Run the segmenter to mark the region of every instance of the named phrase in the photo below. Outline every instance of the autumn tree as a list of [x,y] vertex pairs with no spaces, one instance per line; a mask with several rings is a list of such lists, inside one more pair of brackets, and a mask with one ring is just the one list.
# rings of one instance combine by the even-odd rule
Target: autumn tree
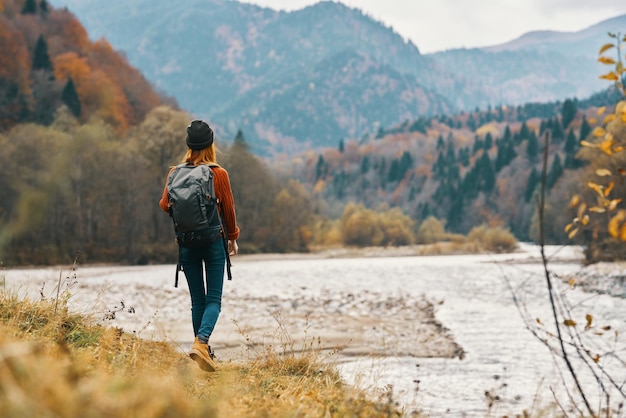
[[279,186],[271,171],[266,164],[251,153],[244,141],[238,141],[221,153],[219,161],[228,170],[236,206],[237,217],[240,228],[247,238],[240,245],[242,252],[258,252],[266,249],[266,244],[277,231],[273,231],[270,219],[269,210],[273,207],[276,197],[280,190]]
[[313,215],[313,205],[309,195],[300,182],[293,180],[288,180],[284,187],[280,190],[274,199],[272,206],[268,208],[269,226],[269,231],[265,245],[267,251],[278,252],[298,251],[303,252],[308,251],[308,247],[313,237],[312,227]]
[[382,207],[377,210],[366,209],[362,204],[348,203],[340,220],[340,226],[343,238],[344,244],[356,246],[371,246],[408,245],[414,243],[414,222],[399,209],[395,208],[391,209]]
[[[618,34],[608,34],[615,41],[605,44],[599,51],[599,61],[615,68],[600,77],[611,81],[622,98],[609,113],[605,107],[598,109],[598,117],[603,119],[590,121],[597,124],[588,140],[583,140],[580,157],[588,162],[583,181],[587,186],[571,198],[570,206],[575,209],[576,217],[565,228],[571,239],[583,230],[582,238],[586,245],[586,257],[588,262],[626,258],[626,213],[622,201],[626,193],[626,184],[624,180],[626,173],[626,98],[626,70],[623,62],[622,49],[626,42],[626,37]],[[616,52],[615,59],[602,54],[612,50]]]
[[[137,159],[137,164],[142,167],[142,171],[147,177],[147,183],[145,187],[149,195],[154,197],[153,203],[144,209],[143,218],[149,221],[146,227],[146,233],[149,239],[157,245],[172,241],[170,218],[164,215],[157,204],[163,190],[165,179],[171,167],[182,161],[186,148],[184,140],[185,136],[185,131],[191,119],[187,113],[164,106],[160,106],[152,110],[141,124],[130,130],[127,134],[127,141],[141,151]],[[153,250],[158,252],[158,247]]]
[[418,229],[416,237],[416,242],[420,244],[430,244],[445,240],[444,239],[446,234],[445,231],[444,223],[439,220],[433,216],[429,216],[421,223]]

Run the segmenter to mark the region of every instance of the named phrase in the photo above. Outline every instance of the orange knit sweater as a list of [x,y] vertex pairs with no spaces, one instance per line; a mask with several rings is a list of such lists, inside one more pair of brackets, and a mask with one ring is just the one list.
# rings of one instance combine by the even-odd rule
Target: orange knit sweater
[[[211,168],[215,174],[214,179],[214,184],[216,196],[220,202],[220,214],[227,230],[229,240],[235,240],[239,238],[240,231],[236,221],[235,206],[228,174],[226,170],[220,167],[213,166]],[[175,167],[173,167],[168,174],[162,196],[159,204],[162,210],[169,214],[167,180],[171,174]]]

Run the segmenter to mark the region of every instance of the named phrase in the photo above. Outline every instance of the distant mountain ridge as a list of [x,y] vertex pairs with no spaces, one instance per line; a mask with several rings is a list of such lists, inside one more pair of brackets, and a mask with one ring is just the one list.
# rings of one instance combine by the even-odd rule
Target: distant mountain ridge
[[421,117],[500,104],[516,105],[534,101],[552,101],[572,97],[586,97],[607,86],[596,79],[600,71],[593,55],[606,39],[607,23],[594,25],[605,30],[597,39],[589,35],[594,50],[587,57],[570,55],[520,43],[482,49],[458,50],[422,55],[416,45],[406,41],[392,29],[341,3],[326,1],[292,12],[283,12],[229,0],[192,0],[174,3],[166,0],[51,0],[55,6],[66,6],[78,16],[93,38],[106,37],[115,48],[124,51],[130,62],[142,71],[156,86],[177,99],[181,106],[197,116],[209,119],[217,126],[220,134],[231,138],[240,127],[255,151],[266,154],[302,149],[306,146],[336,145],[340,139],[371,134],[379,129]]
[[598,44],[598,40],[603,39],[608,42],[607,32],[611,31],[615,33],[622,27],[622,36],[626,31],[626,14],[600,22],[582,30],[573,32],[551,31],[547,30],[543,31],[535,31],[529,32],[509,42],[484,48],[480,48],[484,51],[492,52],[530,50],[547,51],[562,53],[566,53],[567,55],[584,57],[593,59],[597,58],[597,52],[602,44]]

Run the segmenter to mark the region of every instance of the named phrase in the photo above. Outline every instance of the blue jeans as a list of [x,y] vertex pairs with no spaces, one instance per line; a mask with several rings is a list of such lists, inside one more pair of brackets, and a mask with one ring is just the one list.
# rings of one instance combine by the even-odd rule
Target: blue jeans
[[[212,333],[220,313],[226,255],[223,240],[220,238],[205,248],[180,248],[180,260],[189,288],[191,299],[192,322],[195,336],[202,340],[208,340]],[[203,261],[205,269],[205,280],[203,280]]]

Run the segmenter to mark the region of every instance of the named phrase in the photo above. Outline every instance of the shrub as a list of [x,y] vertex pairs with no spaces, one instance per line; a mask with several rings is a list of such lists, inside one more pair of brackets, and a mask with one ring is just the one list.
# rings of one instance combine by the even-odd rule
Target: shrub
[[441,221],[434,217],[430,216],[422,222],[418,230],[416,239],[418,244],[430,244],[442,241],[445,239],[446,235],[444,225]]
[[482,224],[481,226],[472,228],[472,229],[468,235],[469,240],[477,243],[484,250],[495,252],[510,252],[516,249],[518,245],[516,238],[512,235],[510,231],[502,228],[490,228]]

